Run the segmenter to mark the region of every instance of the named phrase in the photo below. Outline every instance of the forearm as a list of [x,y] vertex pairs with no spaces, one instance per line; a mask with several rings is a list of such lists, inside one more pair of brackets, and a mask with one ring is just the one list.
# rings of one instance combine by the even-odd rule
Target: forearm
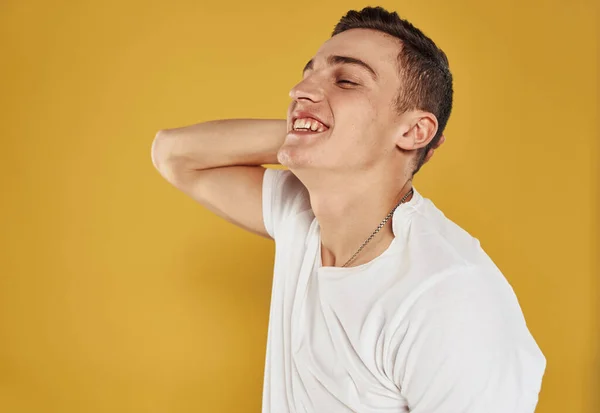
[[245,165],[277,164],[277,151],[283,143],[287,132],[286,120],[258,119],[227,119],[210,121],[183,127],[162,130],[157,133],[152,146],[152,159],[157,170],[169,165],[177,164],[186,168],[200,170],[226,166]]

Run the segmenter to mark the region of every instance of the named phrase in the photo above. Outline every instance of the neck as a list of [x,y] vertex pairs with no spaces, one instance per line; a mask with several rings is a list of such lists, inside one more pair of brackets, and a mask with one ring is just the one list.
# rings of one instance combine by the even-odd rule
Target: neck
[[[364,172],[361,180],[349,178],[348,176],[323,178],[322,173],[317,181],[306,184],[310,194],[311,206],[319,224],[321,233],[321,258],[323,266],[341,267],[353,256],[364,242],[376,229],[402,198],[412,187],[408,177],[396,179],[366,176]],[[369,262],[380,255],[387,249],[394,238],[392,226],[392,217],[360,252],[348,267],[356,266]],[[411,199],[411,194],[405,201],[406,203]],[[374,186],[372,182],[379,182]]]

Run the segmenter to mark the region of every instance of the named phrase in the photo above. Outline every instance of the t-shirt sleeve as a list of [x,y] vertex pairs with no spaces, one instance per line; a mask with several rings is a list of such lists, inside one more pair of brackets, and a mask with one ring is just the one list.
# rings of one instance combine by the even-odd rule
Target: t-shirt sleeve
[[475,269],[467,269],[464,273],[449,275],[424,292],[415,302],[410,311],[409,321],[397,353],[394,368],[394,381],[407,401],[411,413],[533,413],[537,404],[546,361],[526,326],[522,312],[512,289],[502,275],[484,273]]
[[310,208],[310,203],[308,193],[305,186],[302,183],[291,171],[285,170],[266,168],[264,175],[263,182],[262,200],[263,204],[263,218],[265,227],[268,233],[273,239],[277,238],[279,229],[287,219],[297,213]]

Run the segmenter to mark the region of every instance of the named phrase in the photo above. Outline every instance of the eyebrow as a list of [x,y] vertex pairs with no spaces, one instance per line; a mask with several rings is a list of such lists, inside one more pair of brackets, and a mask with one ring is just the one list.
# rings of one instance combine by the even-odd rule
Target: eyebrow
[[[375,82],[378,80],[378,76],[374,69],[369,65],[365,62],[359,59],[347,56],[333,55],[327,56],[327,64],[330,66],[345,64],[356,65],[361,67],[367,70]],[[303,75],[308,70],[312,70],[314,65],[314,58],[308,61],[303,70]]]

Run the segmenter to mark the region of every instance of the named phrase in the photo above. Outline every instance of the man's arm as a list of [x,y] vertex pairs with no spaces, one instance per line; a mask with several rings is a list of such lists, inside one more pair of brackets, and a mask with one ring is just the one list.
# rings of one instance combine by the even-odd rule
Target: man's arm
[[264,225],[262,206],[262,184],[265,169],[260,165],[269,164],[277,164],[277,152],[283,143],[287,131],[286,120],[233,119],[212,121],[179,128],[162,130],[157,133],[152,145],[152,162],[159,172],[167,181],[190,196],[208,209],[230,222],[259,235],[270,238]]

